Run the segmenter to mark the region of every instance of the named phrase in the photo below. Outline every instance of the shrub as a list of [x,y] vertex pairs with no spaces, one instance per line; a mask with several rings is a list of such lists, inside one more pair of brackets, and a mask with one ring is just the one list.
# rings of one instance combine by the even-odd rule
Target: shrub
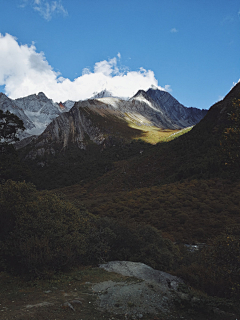
[[188,252],[181,249],[183,256],[181,265],[176,271],[176,275],[182,277],[186,282],[192,286],[205,292],[210,295],[222,298],[240,298],[240,238],[238,234],[227,233],[219,236],[213,241],[211,245],[206,246],[200,251],[193,253]]
[[23,182],[15,182],[8,180],[5,184],[0,186],[0,240],[2,244],[1,256],[1,261],[5,261],[6,268],[22,273],[22,272],[40,276],[48,274],[82,262],[82,258],[86,251],[86,236],[90,226],[90,216],[85,212],[81,212],[68,202],[61,200],[55,195],[48,192],[38,192],[33,185]]
[[117,221],[109,218],[97,218],[90,214],[73,206],[72,204],[61,199],[56,195],[47,191],[43,192],[37,191],[34,185],[28,183],[8,181],[0,187],[0,269],[4,266],[9,270],[34,276],[42,277],[51,276],[54,272],[82,264],[96,264],[111,260],[126,260],[143,262],[155,268],[166,271],[171,269],[178,254],[177,250],[170,240],[162,238],[160,231],[148,225]]
[[208,273],[212,280],[212,288],[206,288],[206,292],[210,290],[216,295],[221,297],[225,297],[240,296],[240,238],[239,234],[235,235],[231,233],[227,233],[221,235],[214,240],[211,246],[205,248],[202,252],[202,259],[204,267],[208,270]]
[[90,254],[88,251],[86,259],[90,259],[88,263],[96,263],[111,260],[120,260],[141,262],[149,265],[157,269],[165,271],[170,270],[175,262],[178,258],[178,251],[171,241],[163,238],[160,231],[150,225],[131,223],[122,221],[118,221],[108,218],[98,218],[96,221],[95,228],[91,233],[91,238],[88,247],[95,251]]

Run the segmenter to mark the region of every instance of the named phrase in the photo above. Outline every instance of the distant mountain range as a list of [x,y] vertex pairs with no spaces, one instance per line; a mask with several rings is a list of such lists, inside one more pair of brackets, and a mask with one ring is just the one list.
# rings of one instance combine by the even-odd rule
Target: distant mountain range
[[[24,139],[17,144],[22,163],[27,163],[27,168],[32,168],[33,182],[40,188],[52,188],[90,181],[96,179],[96,184],[92,183],[91,188],[108,192],[113,189],[118,191],[157,185],[191,178],[196,179],[208,179],[212,177],[232,177],[231,168],[225,167],[225,152],[222,145],[223,133],[228,126],[234,99],[240,99],[240,82],[223,99],[212,106],[208,111],[185,107],[181,105],[170,95],[155,88],[151,88],[145,92],[140,90],[136,95],[127,101],[115,97],[106,97],[76,102],[69,111],[63,112],[50,123],[42,134]],[[199,121],[189,132],[167,143],[157,143],[158,134],[162,135],[169,131],[167,128],[174,129],[192,125]],[[154,135],[153,141],[145,138],[149,135]],[[159,104],[164,101],[162,108]]]
[[75,144],[81,149],[85,149],[89,142],[101,145],[108,145],[110,140],[114,138],[128,140],[134,136],[138,130],[134,127],[153,126],[162,129],[180,129],[197,124],[206,114],[208,110],[202,110],[195,108],[187,108],[181,104],[167,92],[159,89],[155,87],[151,87],[148,91],[139,90],[132,98],[125,100],[116,97],[112,97],[111,93],[105,90],[97,95],[92,99],[77,102],[69,101],[62,103],[55,103],[49,99],[42,93],[15,100],[11,100],[1,93],[0,100],[0,109],[7,110],[18,115],[23,120],[28,135],[35,135],[34,137],[26,139],[18,144],[18,148],[25,146],[34,139],[34,153],[33,158],[39,155],[54,153],[56,149],[61,150],[71,144]]
[[[140,124],[156,126],[160,128],[182,128],[194,125],[200,121],[207,111],[194,108],[186,108],[170,95],[168,92],[160,90],[156,87],[152,87],[147,91],[139,90],[137,94],[128,100],[112,96],[111,92],[104,90],[96,95],[91,99],[78,102],[78,107],[83,107],[89,104],[93,106],[92,100],[95,100],[93,109],[98,110],[102,109],[114,111],[121,117]],[[24,123],[26,130],[20,137],[20,139],[28,136],[41,134],[51,122],[55,118],[68,111],[74,106],[75,102],[70,100],[64,102],[56,103],[46,97],[44,93],[40,92],[39,94],[35,94],[25,97],[13,100],[9,98],[4,94],[0,92],[0,109],[4,111],[8,110],[12,113],[16,114]]]

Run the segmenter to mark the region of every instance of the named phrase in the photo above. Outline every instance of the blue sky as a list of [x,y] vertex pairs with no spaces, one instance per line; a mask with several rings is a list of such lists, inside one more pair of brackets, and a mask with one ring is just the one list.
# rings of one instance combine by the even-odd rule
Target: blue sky
[[127,97],[135,93],[139,89],[146,89],[152,84],[157,85],[167,90],[183,105],[207,109],[214,103],[225,96],[234,84],[238,82],[240,77],[240,1],[232,0],[130,0],[87,0],[55,0],[0,0],[0,89],[10,97],[15,98],[42,91],[55,101],[78,100],[90,97],[93,93],[106,88],[111,90],[114,94]]

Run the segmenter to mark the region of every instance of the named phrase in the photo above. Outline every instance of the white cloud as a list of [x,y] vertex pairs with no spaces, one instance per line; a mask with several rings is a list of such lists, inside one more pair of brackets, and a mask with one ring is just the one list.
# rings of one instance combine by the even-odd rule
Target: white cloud
[[[0,34],[0,86],[5,84],[5,93],[12,99],[18,98],[43,91],[47,96],[55,101],[65,101],[69,99],[77,101],[90,98],[94,92],[99,92],[104,89],[111,91],[115,96],[126,97],[131,97],[140,89],[146,90],[152,85],[158,86],[158,82],[156,79],[153,71],[142,68],[137,71],[129,71],[126,67],[120,69],[117,64],[117,57],[95,63],[93,72],[88,68],[83,68],[82,75],[72,81],[61,76],[60,73],[55,72],[46,59],[43,52],[38,53],[33,43],[31,46],[25,45],[19,45],[16,38],[8,34],[4,36]],[[170,86],[166,84],[165,88],[158,87],[163,90],[170,91]]]
[[169,85],[165,85],[164,87],[165,91],[172,92],[171,86]]
[[30,5],[31,5],[33,9],[39,13],[45,19],[49,21],[50,21],[53,15],[57,13],[59,14],[68,15],[68,14],[67,10],[63,7],[61,0],[52,1],[46,0],[21,0],[23,1],[21,5],[19,6],[24,7],[29,4]]
[[175,28],[173,28],[169,31],[172,33],[177,33],[179,31]]
[[108,61],[104,60],[105,61],[98,62],[95,64],[94,71],[96,73],[101,73],[105,75],[106,76],[110,76],[112,74],[118,74],[119,72],[119,70],[117,66],[117,60],[118,59],[114,58]]

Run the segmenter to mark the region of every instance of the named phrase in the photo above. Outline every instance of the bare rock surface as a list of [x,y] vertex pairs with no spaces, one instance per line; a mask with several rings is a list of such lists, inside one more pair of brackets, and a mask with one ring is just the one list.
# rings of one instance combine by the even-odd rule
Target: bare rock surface
[[157,283],[175,290],[177,289],[178,284],[184,282],[179,278],[177,277],[162,271],[156,270],[145,264],[144,263],[127,261],[112,261],[105,264],[101,264],[100,267],[109,272],[115,272],[127,276],[135,277],[139,279]]
[[132,277],[130,281],[124,282],[107,281],[93,285],[92,290],[98,294],[98,298],[97,303],[99,307],[115,314],[125,314],[132,315],[136,318],[141,318],[143,314],[149,313],[156,314],[160,313],[165,314],[169,313],[173,306],[173,297],[179,283],[182,283],[182,280],[167,273],[156,270],[142,263],[123,261],[113,261],[99,266],[107,271],[118,273],[122,275]]

